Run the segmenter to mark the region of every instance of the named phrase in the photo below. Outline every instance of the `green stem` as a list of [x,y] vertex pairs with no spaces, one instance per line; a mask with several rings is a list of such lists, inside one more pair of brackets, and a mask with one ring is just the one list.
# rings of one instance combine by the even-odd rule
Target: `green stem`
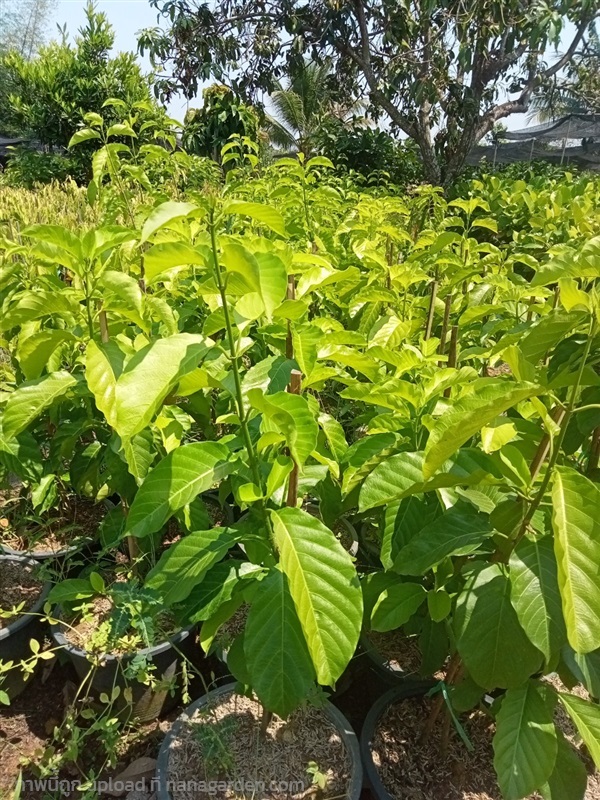
[[[215,276],[221,298],[224,318],[226,328],[235,387],[236,402],[241,429],[248,455],[249,463],[255,484],[264,491],[264,487],[254,447],[247,424],[244,406],[239,364],[239,357],[234,337],[224,284],[219,263],[218,249],[214,219],[214,209],[211,209],[209,223],[214,264]],[[265,518],[268,519],[264,501],[260,501],[265,513]]]
[[538,491],[531,503],[522,523],[512,549],[514,549],[525,535],[534,515],[538,509],[546,492],[555,466],[557,462],[569,422],[574,412],[574,406],[581,383],[585,366],[590,352],[591,346],[596,330],[596,324],[593,318],[590,323],[590,327],[587,340],[575,383],[572,388],[557,438],[553,445],[547,468]]

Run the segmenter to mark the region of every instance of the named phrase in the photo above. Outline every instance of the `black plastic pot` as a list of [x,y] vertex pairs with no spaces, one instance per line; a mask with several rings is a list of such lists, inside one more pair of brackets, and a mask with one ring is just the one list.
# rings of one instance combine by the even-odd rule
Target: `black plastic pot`
[[[205,706],[212,700],[217,697],[235,692],[237,684],[231,683],[214,690],[203,696],[186,708],[174,723],[164,739],[159,752],[157,763],[156,775],[158,787],[156,792],[157,800],[172,800],[168,787],[169,777],[168,769],[170,750],[179,734],[181,728],[197,711]],[[359,800],[363,783],[363,771],[358,740],[350,724],[343,714],[335,706],[327,702],[322,709],[328,720],[334,724],[344,744],[351,763],[351,773],[350,784],[344,800]]]
[[388,708],[392,705],[405,699],[422,696],[428,691],[428,687],[424,686],[406,684],[406,685],[393,688],[378,698],[373,705],[368,713],[363,726],[360,741],[360,752],[365,772],[365,779],[376,800],[397,800],[387,790],[380,779],[378,771],[373,759],[371,747],[379,721]]
[[[65,547],[58,550],[28,551],[18,551],[4,544],[0,543],[0,553],[15,556],[23,556],[33,559],[39,563],[50,564],[54,565],[59,568],[66,565],[69,560],[78,555],[86,559],[90,557],[95,548],[95,542],[92,536],[82,536],[76,544]],[[114,507],[112,502],[107,499],[102,502],[106,508],[107,512]],[[81,564],[73,565],[76,570],[81,568]]]
[[360,646],[365,656],[377,673],[390,687],[404,685],[408,683],[420,685],[431,685],[433,681],[422,677],[418,672],[409,672],[393,665],[386,661],[371,641],[367,633],[363,632],[360,638]]
[[[0,660],[7,662],[12,661],[15,665],[33,655],[30,645],[32,639],[42,642],[47,626],[40,616],[48,594],[51,588],[51,583],[47,582],[42,587],[39,598],[31,608],[13,621],[5,628],[0,629]],[[11,700],[19,695],[24,689],[33,676],[33,672],[25,674],[17,666],[4,674],[0,686],[1,690],[6,692]],[[21,555],[1,554],[0,559],[0,571],[6,562],[18,561],[36,568],[40,565],[34,560]]]
[[[57,645],[64,649],[78,676],[82,681],[89,680],[89,686],[96,697],[104,693],[111,697],[114,687],[118,686],[121,690],[114,707],[116,714],[143,722],[154,720],[173,709],[181,699],[181,686],[177,682],[175,690],[171,690],[172,682],[179,674],[185,658],[191,659],[196,649],[195,628],[189,628],[182,630],[166,641],[152,647],[139,650],[135,653],[123,655],[104,654],[98,659],[100,663],[96,664],[94,658],[68,641],[65,636],[63,624],[59,623],[51,626],[52,635]],[[152,677],[160,682],[156,690],[128,675],[127,670],[131,668],[134,660],[144,659],[153,666]],[[123,691],[128,687],[131,691],[131,704],[126,698]],[[60,619],[60,610],[55,610],[54,617]]]

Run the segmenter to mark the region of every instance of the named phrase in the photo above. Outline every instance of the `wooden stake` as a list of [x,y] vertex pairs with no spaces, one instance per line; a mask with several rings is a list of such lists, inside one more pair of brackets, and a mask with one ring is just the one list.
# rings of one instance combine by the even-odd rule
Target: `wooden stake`
[[596,469],[597,469],[600,462],[600,427],[597,427],[593,432],[587,468],[587,474],[589,474]]

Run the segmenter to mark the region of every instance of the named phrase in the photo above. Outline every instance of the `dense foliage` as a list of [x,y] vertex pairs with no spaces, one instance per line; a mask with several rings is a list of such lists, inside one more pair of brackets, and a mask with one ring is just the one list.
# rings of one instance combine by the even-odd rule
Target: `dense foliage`
[[[565,775],[576,775],[572,797],[583,798],[582,766],[554,724],[554,707],[562,704],[599,767],[600,709],[595,702],[555,691],[542,677],[557,670],[569,685],[582,684],[593,699],[599,694],[600,424],[600,182],[584,176],[526,182],[491,175],[465,183],[460,197],[447,201],[440,189],[422,185],[401,197],[382,188],[361,190],[349,176],[335,177],[328,158],[283,158],[264,168],[251,141],[235,135],[223,150],[227,176],[182,152],[177,159],[159,144],[139,146],[128,120],[108,126],[100,115],[91,114],[70,145],[98,141],[85,213],[79,211],[76,188],[49,188],[44,213],[28,193],[13,192],[0,202],[0,346],[0,462],[5,476],[18,476],[42,514],[68,494],[117,501],[97,535],[102,553],[128,552],[127,586],[107,588],[99,573],[58,581],[52,598],[69,608],[108,595],[143,646],[155,640],[158,607],[182,625],[200,624],[200,642],[209,651],[222,627],[242,609],[246,621],[228,651],[228,669],[268,710],[284,716],[338,681],[355,652],[361,631],[401,630],[419,639],[425,675],[445,670],[437,714],[448,704],[454,716],[480,704],[495,720],[495,768],[506,800],[539,792],[559,800]],[[376,555],[365,571],[333,532],[342,513],[372,532]],[[238,522],[213,526],[205,504],[209,489],[238,510]],[[84,740],[67,728],[60,733],[69,757],[75,757]],[[48,769],[57,765],[54,748],[46,754]]]
[[[457,0],[425,3],[371,0],[336,2],[285,0],[229,0],[214,7],[199,0],[151,0],[167,22],[168,28],[144,31],[139,43],[165,72],[158,85],[165,97],[179,90],[193,97],[201,81],[213,75],[220,81],[228,80],[242,95],[274,90],[277,79],[287,71],[293,72],[308,52],[317,60],[331,60],[339,100],[368,97],[374,118],[385,115],[396,129],[417,142],[427,181],[449,185],[460,171],[471,148],[507,116],[529,110],[531,99],[573,63],[587,65],[586,33],[600,12],[596,0],[536,2],[513,0],[501,3]],[[560,46],[563,53],[552,60],[551,53]]]

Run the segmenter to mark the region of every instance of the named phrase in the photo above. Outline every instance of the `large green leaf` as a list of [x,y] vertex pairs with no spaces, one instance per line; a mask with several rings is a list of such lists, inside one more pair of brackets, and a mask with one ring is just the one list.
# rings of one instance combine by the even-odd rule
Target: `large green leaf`
[[381,561],[386,570],[391,569],[399,553],[432,519],[439,507],[436,498],[431,503],[426,496],[410,495],[402,500],[389,504],[385,510],[382,532]]
[[398,553],[392,568],[401,574],[420,576],[450,555],[467,555],[477,550],[493,532],[487,516],[476,511],[473,507],[466,503],[459,502],[426,526]]
[[287,237],[287,233],[284,219],[278,211],[271,206],[262,204],[238,200],[230,200],[223,206],[223,213],[230,215],[234,215],[248,216],[255,221],[269,228],[283,237]]
[[345,669],[355,650],[359,637],[362,619],[362,594],[355,569],[350,557],[330,530],[320,521],[308,513],[296,508],[287,508],[272,512],[275,544],[279,552],[281,567],[289,582],[289,587],[320,684],[333,686]]
[[314,685],[315,671],[286,577],[278,570],[273,570],[267,579],[263,581],[251,606],[245,630],[244,649],[252,687],[262,704],[270,711],[285,718],[306,698]]
[[262,567],[248,562],[227,558],[212,567],[196,585],[177,609],[178,618],[186,624],[202,622],[210,618],[216,613],[220,606],[229,601],[244,579],[251,579],[261,573]]
[[566,640],[566,634],[562,611],[553,541],[551,536],[538,537],[529,536],[522,539],[513,552],[510,561],[511,599],[521,625],[531,641],[544,655],[547,665],[554,665],[562,647]]
[[7,331],[15,327],[22,325],[26,322],[36,320],[43,317],[56,315],[60,317],[69,317],[80,313],[81,308],[73,292],[67,289],[59,291],[36,291],[28,290],[17,296],[0,318],[0,331]]
[[425,449],[423,471],[425,478],[430,478],[449,457],[463,444],[498,416],[521,401],[542,393],[544,388],[536,384],[523,382],[517,383],[500,379],[493,379],[480,384],[475,391],[456,402],[453,407],[438,420],[431,431]]
[[147,429],[129,438],[125,439],[122,443],[123,451],[130,473],[139,483],[145,478],[156,456],[156,449],[154,443],[154,437],[151,431]]
[[574,723],[590,754],[593,759],[597,769],[600,769],[600,705],[568,693],[560,693],[559,697],[562,704],[566,709]]
[[186,535],[167,549],[146,578],[145,585],[159,592],[165,605],[170,606],[186,599],[195,586],[200,583],[208,571],[223,558],[237,540],[238,534],[236,530],[231,528],[212,528],[211,530],[193,532]]
[[488,690],[500,688],[517,688],[539,669],[543,654],[532,645],[522,628],[510,600],[510,580],[498,564],[475,566],[457,600],[454,621],[458,650],[471,676],[477,684]]
[[323,335],[321,330],[313,325],[304,325],[302,326],[295,326],[292,333],[293,343],[293,354],[304,376],[310,376],[316,364],[318,351]]
[[158,531],[175,512],[192,501],[198,494],[211,488],[230,472],[232,467],[228,460],[229,452],[225,445],[215,442],[200,442],[180,446],[164,458],[148,475],[137,492],[128,516],[126,534],[134,536],[145,536]]
[[584,800],[587,784],[587,770],[572,746],[565,738],[559,730],[557,739],[558,749],[554,769],[546,784],[539,790],[544,800]]
[[553,311],[547,315],[541,318],[519,342],[519,347],[524,358],[532,364],[536,364],[546,353],[550,351],[576,327],[585,321],[586,315],[579,312],[568,313],[560,311]]
[[442,471],[429,480],[424,477],[424,452],[404,452],[394,455],[377,465],[366,478],[360,492],[359,501],[359,511],[364,511],[387,504],[411,495],[459,485],[473,485],[487,480],[496,469],[491,457],[480,451],[472,449],[466,449],[461,451],[453,458],[442,465]]
[[313,413],[305,397],[298,395],[282,392],[266,395],[260,389],[253,389],[248,392],[249,403],[263,414],[262,430],[267,431],[272,430],[281,433],[285,438],[291,454],[295,461],[302,467],[317,445],[318,426]]
[[183,218],[187,216],[198,208],[194,203],[167,201],[154,208],[143,225],[140,243],[144,243],[157,231],[172,222]]
[[185,265],[195,265],[206,266],[206,257],[201,251],[184,242],[175,241],[157,244],[150,248],[145,255],[144,262],[146,281],[150,284],[165,272],[174,268]]
[[50,357],[57,347],[67,341],[75,342],[76,338],[70,331],[58,329],[46,329],[30,335],[19,342],[17,356],[21,368],[27,380],[38,378],[46,366]]
[[524,686],[508,690],[502,700],[501,706],[496,718],[496,730],[493,741],[494,753],[494,765],[504,800],[520,800],[544,785],[552,774],[556,760],[558,745],[553,719],[555,697],[550,688],[530,679]]
[[600,554],[600,488],[585,477],[569,467],[557,467],[553,476],[552,499],[554,543],[558,572],[558,579],[567,631],[568,641],[576,652],[585,654],[600,648],[600,581],[599,576]]
[[212,345],[211,341],[200,335],[181,333],[152,342],[134,355],[123,368],[113,343],[101,344],[92,341],[88,344],[86,360],[86,376],[89,388],[94,394],[97,406],[105,415],[107,421],[124,440],[141,431],[151,422],[167,396],[174,388],[182,376],[196,368],[201,359]]
[[271,317],[275,309],[280,305],[287,293],[287,271],[284,263],[275,253],[253,253],[241,244],[231,241],[224,246],[221,257],[221,261],[227,271],[239,274],[243,279],[249,291],[257,293],[263,304],[267,317]]
[[422,604],[426,597],[426,590],[418,583],[396,583],[383,590],[375,604],[371,616],[371,628],[376,631],[387,632],[398,628],[409,620]]
[[13,438],[23,431],[49,407],[56,400],[64,396],[68,390],[77,384],[77,378],[65,371],[59,371],[22,383],[9,397],[2,415],[2,430],[5,438]]

